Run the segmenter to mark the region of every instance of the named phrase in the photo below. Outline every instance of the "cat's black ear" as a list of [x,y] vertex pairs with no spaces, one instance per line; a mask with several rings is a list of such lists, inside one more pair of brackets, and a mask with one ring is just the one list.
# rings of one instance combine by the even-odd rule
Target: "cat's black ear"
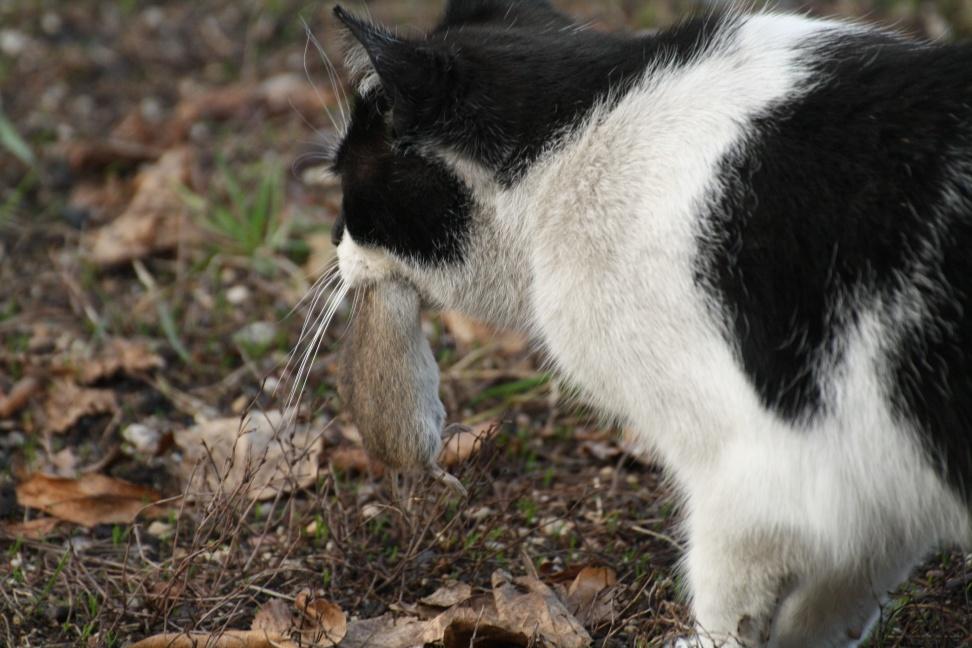
[[338,5],[333,12],[364,49],[387,97],[392,103],[393,124],[396,131],[402,133],[428,122],[434,122],[444,108],[450,92],[450,77],[455,71],[455,62],[453,54],[445,49],[423,43],[412,42],[398,37],[383,27],[361,19],[348,12]]

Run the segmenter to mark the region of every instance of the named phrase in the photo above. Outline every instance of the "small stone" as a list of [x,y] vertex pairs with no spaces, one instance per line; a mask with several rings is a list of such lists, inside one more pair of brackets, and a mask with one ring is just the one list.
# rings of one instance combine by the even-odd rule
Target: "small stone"
[[233,414],[241,414],[244,412],[251,400],[248,396],[244,395],[240,395],[232,402],[230,407]]
[[173,532],[173,526],[165,522],[158,520],[154,521],[148,526],[147,531],[150,535],[163,539],[170,537]]
[[550,517],[546,517],[540,520],[540,529],[543,534],[553,537],[560,537],[572,531],[575,527],[573,522],[560,518]]
[[464,511],[464,516],[475,521],[480,521],[494,514],[494,510],[486,506],[477,506]]
[[90,538],[83,536],[75,536],[68,539],[67,542],[68,546],[76,553],[82,553],[94,545],[94,541]]
[[239,343],[262,347],[266,347],[273,343],[277,335],[277,329],[276,325],[270,322],[262,321],[258,321],[250,324],[239,330],[234,336],[235,340]]
[[269,376],[265,378],[262,386],[263,392],[268,395],[273,395],[281,382],[277,378],[272,376]]
[[244,285],[238,284],[229,288],[226,292],[226,298],[228,302],[234,305],[239,305],[244,303],[250,298],[250,291],[248,287]]
[[51,12],[46,12],[42,15],[41,22],[41,27],[44,32],[49,35],[54,35],[61,31],[63,23],[62,19],[58,14]]
[[158,453],[161,437],[160,433],[157,429],[141,423],[134,423],[126,427],[122,432],[123,439],[129,443],[137,454],[153,456]]
[[369,503],[364,506],[361,510],[361,514],[364,519],[369,520],[375,517],[381,513],[381,508],[374,504]]
[[21,32],[9,29],[0,31],[0,51],[9,56],[14,57],[18,56],[27,47],[29,40],[27,36]]
[[14,430],[4,435],[0,435],[0,448],[17,448],[23,446],[26,441],[24,434],[19,431]]
[[146,26],[152,29],[159,29],[165,21],[165,14],[163,10],[156,5],[145,10],[141,16]]

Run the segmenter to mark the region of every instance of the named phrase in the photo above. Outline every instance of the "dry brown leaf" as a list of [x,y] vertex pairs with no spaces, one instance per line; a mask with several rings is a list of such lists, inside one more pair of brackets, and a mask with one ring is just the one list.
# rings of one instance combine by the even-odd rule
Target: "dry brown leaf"
[[50,432],[59,433],[66,431],[85,416],[112,412],[118,408],[114,393],[109,390],[80,387],[69,379],[59,379],[52,382],[47,389],[47,398],[44,405],[45,419],[45,429]]
[[379,478],[384,472],[384,465],[380,462],[369,457],[363,447],[359,446],[344,445],[329,449],[325,460],[335,468],[343,472],[367,473]]
[[0,523],[0,535],[13,539],[20,538],[35,540],[40,540],[52,534],[61,521],[53,517],[41,517],[23,522],[4,522]]
[[109,175],[107,179],[89,180],[81,180],[73,185],[68,202],[68,207],[73,210],[79,219],[83,218],[83,223],[89,226],[101,223],[120,212],[131,198],[131,189],[129,181],[117,175]]
[[25,406],[33,395],[39,391],[41,384],[39,380],[31,376],[27,376],[18,381],[13,387],[8,395],[4,396],[0,395],[0,419],[9,418]]
[[187,587],[186,582],[181,580],[163,580],[155,582],[147,591],[146,601],[155,609],[161,611],[166,609],[172,606],[174,602],[181,600],[186,591]]
[[127,648],[290,648],[289,642],[281,643],[278,638],[272,637],[262,630],[228,630],[218,635],[203,632],[179,633],[168,633],[156,635],[130,644]]
[[436,636],[436,628],[429,622],[407,617],[397,618],[387,613],[382,616],[370,619],[352,621],[348,626],[347,633],[339,648],[414,648],[438,641],[441,633]]
[[286,637],[293,627],[295,614],[292,606],[278,599],[272,599],[261,606],[255,615],[251,625],[251,630],[265,632],[268,636]]
[[185,453],[185,461],[180,462],[177,469],[188,488],[187,493],[193,497],[221,491],[227,495],[243,488],[250,498],[258,500],[272,498],[282,491],[287,492],[313,484],[316,479],[323,443],[319,432],[314,432],[308,424],[297,424],[291,429],[280,411],[263,412],[254,411],[242,422],[237,418],[225,418],[208,421],[174,433],[174,441]]
[[579,621],[587,627],[600,624],[611,620],[615,617],[613,588],[617,585],[617,577],[614,570],[606,567],[597,567],[590,566],[582,568],[568,588],[565,603],[568,610],[577,617]]
[[531,634],[527,634],[513,628],[498,614],[493,594],[484,594],[468,600],[444,612],[430,622],[430,628],[427,636],[434,637],[443,643],[446,648],[465,648],[473,644],[473,636],[477,647],[488,648],[499,648],[526,647],[534,645]]
[[[176,143],[185,140],[193,124],[205,120],[222,120],[243,118],[260,110],[273,114],[296,111],[308,118],[322,112],[322,99],[313,86],[297,75],[284,73],[257,83],[240,83],[202,91],[184,99],[177,105],[173,119],[164,127],[169,142]],[[323,100],[331,101],[326,95]]]
[[83,173],[100,170],[110,165],[130,167],[146,161],[158,158],[161,152],[159,149],[133,141],[112,137],[102,140],[72,141],[64,149],[65,156],[73,171],[77,173]]
[[81,381],[85,383],[91,383],[120,373],[135,374],[160,368],[164,366],[164,362],[162,358],[151,350],[144,342],[128,340],[121,338],[114,338],[106,344],[97,357],[86,361],[79,371]]
[[98,474],[87,474],[75,479],[55,477],[38,473],[30,476],[16,487],[17,502],[22,506],[41,510],[60,519],[89,527],[99,524],[127,524],[132,522],[138,514],[153,516],[163,512],[159,507],[147,506],[161,497],[156,490]]
[[466,460],[478,451],[486,441],[494,435],[499,428],[494,422],[488,422],[477,425],[472,430],[457,432],[446,440],[440,453],[439,462],[443,467],[452,467]]
[[528,340],[524,335],[511,331],[495,329],[486,324],[455,311],[443,311],[441,315],[441,319],[459,346],[467,350],[472,347],[494,342],[503,354],[514,355],[522,352],[528,347]]
[[335,645],[342,641],[346,635],[348,630],[347,617],[340,607],[321,597],[315,597],[305,590],[299,593],[295,599],[295,606],[301,616],[298,626],[302,640],[302,645],[325,646]]
[[595,458],[601,461],[607,461],[617,458],[622,452],[615,443],[589,440],[583,441],[580,445],[580,449]]
[[532,577],[521,577],[514,579],[504,570],[496,570],[492,576],[494,602],[503,627],[513,632],[539,637],[550,645],[557,648],[584,648],[591,644],[591,637],[580,623],[566,608],[556,595],[546,584]]
[[448,608],[459,604],[471,598],[473,593],[471,586],[465,583],[458,581],[447,581],[447,583],[438,589],[432,594],[420,599],[420,603],[430,606],[442,608]]
[[135,179],[136,191],[131,203],[117,219],[84,237],[84,245],[88,258],[98,265],[107,266],[123,263],[161,251],[172,249],[182,242],[195,239],[198,233],[192,225],[187,206],[177,189],[189,181],[191,161],[190,151],[184,147],[167,151],[155,162],[143,168]]

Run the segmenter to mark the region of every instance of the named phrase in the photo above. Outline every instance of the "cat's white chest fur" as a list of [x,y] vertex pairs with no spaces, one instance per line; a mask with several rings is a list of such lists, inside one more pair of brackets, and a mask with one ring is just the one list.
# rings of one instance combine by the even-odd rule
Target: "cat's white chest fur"
[[[726,428],[766,424],[760,409],[723,338],[695,278],[701,222],[707,201],[717,196],[718,163],[735,147],[744,145],[750,120],[779,100],[801,91],[806,72],[797,63],[796,41],[812,29],[834,29],[834,25],[764,15],[747,22],[733,39],[716,48],[722,52],[670,71],[653,70],[642,87],[611,108],[596,112],[566,147],[530,173],[511,202],[524,210],[532,269],[533,316],[550,353],[564,373],[600,405],[647,432],[648,442],[688,471],[711,453],[703,449],[733,437],[732,430],[710,434],[714,420]],[[690,481],[695,475],[678,475]]]

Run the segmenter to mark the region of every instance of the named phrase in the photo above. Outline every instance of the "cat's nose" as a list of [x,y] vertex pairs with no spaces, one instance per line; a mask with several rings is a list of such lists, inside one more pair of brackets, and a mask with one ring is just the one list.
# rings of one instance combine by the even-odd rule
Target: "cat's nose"
[[331,238],[332,244],[336,247],[340,244],[344,231],[345,225],[343,216],[341,216],[331,229]]

